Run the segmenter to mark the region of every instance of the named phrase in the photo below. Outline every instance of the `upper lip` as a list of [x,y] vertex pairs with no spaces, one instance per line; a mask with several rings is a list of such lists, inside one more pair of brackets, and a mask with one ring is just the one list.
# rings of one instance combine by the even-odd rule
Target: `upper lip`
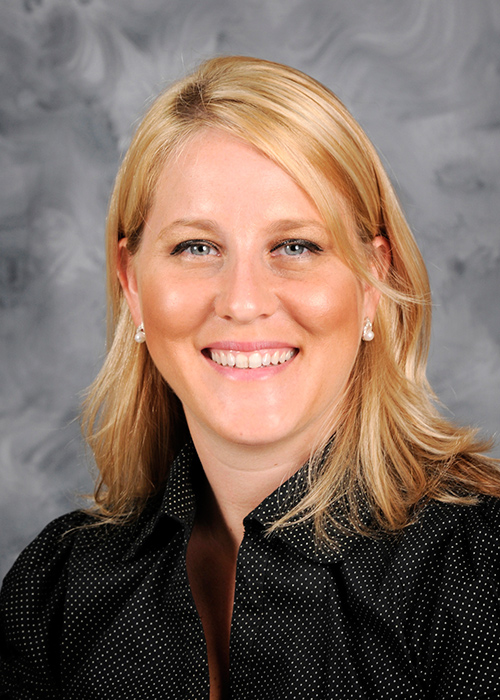
[[257,341],[251,342],[229,341],[219,341],[208,345],[207,345],[205,349],[239,352],[248,352],[272,349],[277,349],[286,348],[293,349],[297,347],[292,344],[279,341]]

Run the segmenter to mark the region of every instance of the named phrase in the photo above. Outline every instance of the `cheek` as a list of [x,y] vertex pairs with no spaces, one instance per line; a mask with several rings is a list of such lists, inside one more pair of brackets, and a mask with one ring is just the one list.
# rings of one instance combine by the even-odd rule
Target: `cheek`
[[325,340],[349,345],[353,342],[357,344],[360,336],[363,310],[363,293],[361,285],[353,278],[345,279],[340,276],[327,284],[321,285],[306,291],[302,294],[296,296],[295,311],[295,316],[308,331],[317,337]]
[[196,283],[186,283],[180,284],[174,278],[167,281],[156,278],[145,279],[141,287],[142,312],[149,346],[152,343],[174,341],[190,335],[202,322],[208,312],[209,302],[206,296]]

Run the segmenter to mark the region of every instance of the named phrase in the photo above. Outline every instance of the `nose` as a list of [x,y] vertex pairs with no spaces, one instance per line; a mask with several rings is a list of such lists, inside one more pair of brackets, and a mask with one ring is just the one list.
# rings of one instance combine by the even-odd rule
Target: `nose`
[[271,316],[278,309],[279,301],[274,288],[272,273],[266,269],[264,261],[256,260],[242,259],[227,266],[225,270],[221,271],[219,279],[220,284],[215,301],[215,312],[221,318],[234,321],[241,324],[248,324],[260,318]]

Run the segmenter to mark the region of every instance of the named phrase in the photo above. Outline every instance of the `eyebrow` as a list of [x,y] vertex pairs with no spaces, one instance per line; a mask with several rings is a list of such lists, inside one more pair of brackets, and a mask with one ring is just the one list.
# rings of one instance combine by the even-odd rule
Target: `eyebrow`
[[207,219],[198,219],[182,218],[174,221],[170,224],[162,229],[159,234],[159,237],[162,238],[178,228],[194,228],[206,231],[214,231],[219,230],[219,227],[215,221]]
[[[306,228],[313,228],[324,234],[328,234],[328,230],[325,225],[315,220],[299,219],[281,219],[272,223],[269,228],[270,233],[274,234],[285,233]],[[163,238],[176,229],[181,228],[189,228],[209,232],[220,231],[220,227],[214,220],[206,219],[181,218],[174,221],[160,231],[159,237]]]
[[274,222],[269,229],[274,233],[288,232],[305,228],[311,229],[312,228],[324,233],[328,233],[327,227],[323,224],[315,220],[299,219],[285,219]]

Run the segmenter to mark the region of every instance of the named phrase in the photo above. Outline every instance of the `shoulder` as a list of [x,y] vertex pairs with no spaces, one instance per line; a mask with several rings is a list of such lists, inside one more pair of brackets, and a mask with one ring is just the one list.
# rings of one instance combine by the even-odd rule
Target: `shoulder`
[[131,524],[97,525],[94,517],[82,511],[76,511],[62,516],[53,521],[26,547],[4,579],[0,593],[0,697],[46,698],[59,698],[59,668],[61,641],[69,599],[75,594],[75,581],[88,581],[91,573],[96,570],[106,573],[113,567],[113,559],[119,569],[122,560],[150,513],[148,509],[144,514]]
[[458,505],[442,503],[433,503],[423,512],[419,521],[408,529],[406,549],[410,551],[421,548],[423,554],[428,560],[430,569],[440,576],[440,585],[444,595],[453,595],[455,599],[469,605],[472,600],[489,596],[492,605],[497,605],[500,579],[500,499],[489,497],[480,497],[478,504],[472,505]]
[[386,562],[395,561],[401,556],[421,565],[427,560],[435,558],[442,561],[444,553],[455,548],[466,548],[471,556],[477,561],[486,560],[500,564],[500,498],[489,496],[479,496],[475,504],[461,504],[432,501],[422,508],[413,522],[393,536],[383,536],[373,539],[369,537],[357,537],[351,551],[353,559],[364,557],[367,552],[374,553],[378,552]]
[[406,528],[401,541],[409,548],[420,548],[431,556],[432,552],[442,560],[446,552],[463,553],[469,563],[498,570],[500,562],[500,499],[489,496],[479,496],[477,504],[465,505],[436,502],[432,502],[424,509],[415,523]]
[[85,566],[91,566],[96,557],[107,558],[123,556],[149,512],[147,507],[144,513],[136,520],[128,524],[99,524],[94,516],[82,510],[71,512],[61,516],[49,523],[41,532],[21,553],[5,577],[0,594],[0,616],[4,614],[6,601],[12,600],[14,595],[23,595],[23,591],[32,599],[34,594],[40,596],[54,592],[57,587],[62,585],[69,571]]
[[96,517],[82,510],[70,512],[50,522],[42,531],[22,552],[4,579],[0,593],[0,629],[11,629],[15,634],[13,623],[17,621],[17,629],[21,628],[20,621],[22,616],[41,619],[53,616],[64,599],[68,581],[78,574],[93,571],[98,562],[110,565],[112,560],[120,561],[127,556],[132,544],[146,527],[157,507],[157,499],[151,498],[137,519],[126,523],[108,524],[98,523]]
[[22,552],[4,579],[0,593],[0,627],[5,634],[15,635],[22,625],[23,618],[37,610],[40,617],[46,616],[49,610],[54,607],[56,598],[61,598],[68,561],[71,557],[77,535],[83,526],[91,521],[90,517],[80,510],[64,515],[49,523],[43,530]]
[[81,511],[75,511],[61,516],[49,523],[40,533],[22,552],[4,579],[3,588],[11,586],[15,581],[28,577],[49,575],[51,571],[62,565],[70,554],[78,531],[84,526],[92,522],[92,517]]
[[384,548],[385,554],[391,561],[391,570],[402,580],[414,576],[422,580],[435,581],[441,589],[459,589],[468,580],[470,584],[488,581],[488,587],[497,583],[500,576],[500,499],[482,495],[476,504],[464,505],[431,501],[421,512],[415,522],[409,525]]
[[14,580],[30,576],[45,573],[57,566],[67,555],[71,549],[77,530],[90,521],[90,517],[81,511],[75,511],[61,516],[49,523],[41,532],[22,552],[4,579],[4,587],[12,584]]
[[475,505],[466,505],[431,502],[423,509],[416,520],[395,537],[378,539],[358,538],[345,565],[349,592],[355,608],[361,611],[365,625],[399,640],[413,667],[432,697],[483,697],[486,690],[500,691],[499,679],[494,687],[489,685],[491,678],[500,679],[500,502],[498,498],[480,496]]
[[[476,505],[458,505],[434,503],[429,506],[415,525],[408,529],[405,559],[409,567],[399,569],[412,609],[410,626],[417,657],[426,671],[428,683],[437,697],[483,697],[487,690],[500,692],[500,500],[492,497],[481,497]],[[494,677],[497,681],[494,690],[491,682]]]
[[[351,581],[357,598],[370,606],[385,607],[403,628],[413,629],[417,620],[427,619],[429,633],[431,622],[437,621],[456,630],[468,625],[474,627],[475,633],[486,624],[500,632],[500,500],[492,497],[481,497],[476,504],[466,505],[431,502],[422,510],[415,522],[393,537],[357,538],[344,562],[347,577]],[[419,635],[425,627],[423,623],[418,628]]]
[[58,697],[56,690],[55,673],[51,659],[51,646],[55,641],[54,637],[63,606],[67,566],[79,528],[91,519],[80,510],[62,516],[50,523],[20,555],[4,579],[0,595],[0,697],[15,697]]

